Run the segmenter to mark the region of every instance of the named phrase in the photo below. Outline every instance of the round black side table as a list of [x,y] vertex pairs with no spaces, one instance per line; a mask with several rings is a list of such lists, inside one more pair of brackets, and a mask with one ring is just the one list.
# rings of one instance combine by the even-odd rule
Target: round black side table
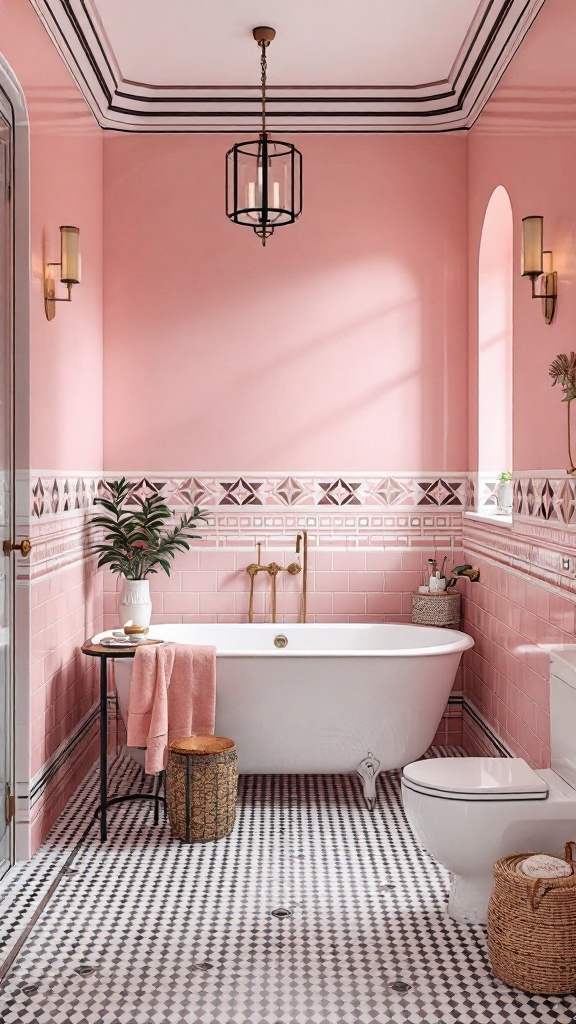
[[[141,793],[123,795],[109,799],[107,789],[108,704],[108,660],[118,658],[134,658],[136,648],[111,647],[86,641],[81,648],[83,654],[100,659],[100,806],[96,809],[94,817],[101,816],[100,827],[100,838],[103,843],[107,838],[107,809],[112,805],[126,801],[142,799],[155,800],[154,825],[159,823],[159,803],[165,804],[165,799],[160,794],[165,772],[159,773],[154,792],[145,794]],[[141,641],[142,646],[155,641]]]

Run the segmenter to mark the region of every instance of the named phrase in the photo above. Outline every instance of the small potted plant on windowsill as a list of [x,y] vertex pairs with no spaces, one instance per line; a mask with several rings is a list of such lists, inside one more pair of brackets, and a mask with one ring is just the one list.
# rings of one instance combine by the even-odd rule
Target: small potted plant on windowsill
[[145,498],[133,495],[131,499],[135,507],[126,508],[126,503],[133,486],[125,479],[106,482],[106,495],[95,499],[95,504],[102,506],[106,514],[93,517],[91,527],[104,532],[102,538],[91,547],[98,555],[98,568],[108,566],[110,572],[124,575],[124,584],[119,607],[120,627],[128,625],[142,629],[148,627],[151,615],[151,605],[148,576],[162,569],[169,577],[171,561],[179,551],[187,551],[190,547],[189,540],[201,539],[192,533],[199,521],[205,520],[206,512],[195,506],[192,513],[181,516],[179,522],[170,528],[167,523],[172,519],[172,513],[160,494],[153,494]]
[[498,511],[508,514],[511,513],[513,505],[513,495],[512,474],[508,471],[503,471],[498,478],[496,489],[496,498]]

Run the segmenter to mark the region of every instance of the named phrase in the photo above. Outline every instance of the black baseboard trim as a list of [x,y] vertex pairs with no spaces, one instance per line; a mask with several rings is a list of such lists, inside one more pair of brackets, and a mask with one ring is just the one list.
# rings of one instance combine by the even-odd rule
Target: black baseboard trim
[[478,712],[474,706],[464,697],[462,703],[463,721],[468,715],[475,724],[482,732],[501,757],[514,757],[515,755],[498,735],[488,724]]

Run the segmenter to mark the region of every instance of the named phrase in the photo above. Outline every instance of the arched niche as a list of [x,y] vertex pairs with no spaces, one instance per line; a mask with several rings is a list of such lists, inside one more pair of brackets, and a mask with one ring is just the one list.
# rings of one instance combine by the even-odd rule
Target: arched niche
[[500,184],[493,192],[488,202],[484,219],[479,250],[478,313],[478,470],[486,480],[496,478],[501,471],[512,471],[512,404],[513,388],[512,369],[513,347],[513,219],[510,199],[505,188]]

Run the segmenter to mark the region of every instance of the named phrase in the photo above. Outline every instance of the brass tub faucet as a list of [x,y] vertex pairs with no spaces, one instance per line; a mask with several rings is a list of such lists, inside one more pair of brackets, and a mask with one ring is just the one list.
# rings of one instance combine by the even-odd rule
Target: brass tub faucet
[[277,587],[276,580],[279,573],[286,571],[291,575],[295,575],[302,571],[301,566],[296,562],[292,562],[287,566],[282,566],[275,562],[272,562],[266,565],[261,564],[261,542],[257,543],[257,561],[247,566],[246,570],[250,577],[250,586],[249,609],[248,615],[249,623],[253,623],[254,619],[254,581],[259,572],[267,572],[272,581],[272,616],[271,621],[276,623],[277,593]]

